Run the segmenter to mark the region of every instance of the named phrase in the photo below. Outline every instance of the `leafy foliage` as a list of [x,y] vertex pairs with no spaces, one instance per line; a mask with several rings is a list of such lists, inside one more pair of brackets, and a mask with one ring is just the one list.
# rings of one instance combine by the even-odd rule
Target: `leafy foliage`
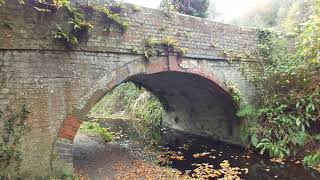
[[102,137],[104,140],[104,141],[108,142],[112,141],[113,137],[113,134],[106,128],[101,126],[99,123],[95,122],[83,122],[80,128],[80,130],[81,132]]
[[71,48],[74,47],[78,45],[78,40],[76,36],[75,35],[65,31],[62,27],[58,26],[57,25],[57,30],[54,35],[54,38],[63,44],[69,49],[73,49]]
[[311,7],[314,13],[306,23],[302,24],[300,31],[302,31],[301,32],[298,38],[300,39],[298,46],[298,56],[301,58],[306,58],[314,64],[319,64],[319,59],[320,39],[320,30],[319,32],[320,24],[320,0],[313,0],[314,2]]
[[71,26],[71,30],[68,32],[61,27],[57,25],[57,29],[54,34],[54,38],[63,44],[64,44],[67,49],[72,49],[77,46],[78,46],[79,42],[87,36],[88,32],[92,30],[94,28],[93,27],[90,23],[86,21],[83,13],[80,9],[72,7],[68,5],[66,6],[65,6],[68,11],[70,18],[68,24],[72,25]]
[[320,152],[317,152],[317,153],[309,155],[304,157],[303,161],[302,161],[305,166],[309,166],[315,168],[320,169]]
[[247,105],[245,106],[238,111],[237,114],[238,117],[247,117],[254,118],[254,115],[255,117],[257,113],[255,108],[254,107],[250,105]]
[[10,116],[4,117],[2,116],[2,112],[0,112],[0,118],[3,123],[4,121],[4,132],[1,139],[0,144],[0,168],[4,168],[9,165],[12,160],[15,160],[17,163],[16,169],[20,167],[20,162],[22,161],[21,152],[21,139],[24,134],[26,131],[27,127],[26,122],[28,112],[29,113],[24,104],[18,112],[11,112]]
[[267,149],[271,157],[276,157],[283,158],[288,156],[289,154],[290,156],[290,150],[286,147],[286,143],[282,141],[280,141],[274,142],[267,138],[264,138],[255,146],[260,149],[260,153],[263,154]]
[[317,53],[319,47],[318,40],[312,39],[318,39],[320,26],[318,15],[316,15],[301,27],[301,32],[298,38],[299,42],[298,50],[295,54],[291,54],[287,51],[288,47],[285,38],[268,30],[258,30],[257,35],[258,40],[257,63],[253,65],[243,65],[243,73],[256,88],[258,102],[239,111],[237,115],[247,117],[249,125],[246,130],[246,134],[251,134],[246,138],[254,137],[255,141],[251,143],[263,152],[267,151],[271,157],[285,157],[291,154],[294,154],[304,147],[306,141],[313,138],[319,134],[320,108],[320,80],[319,67],[320,63],[317,58]]
[[[129,23],[126,21],[122,21],[120,17],[119,13],[124,6],[122,4],[114,3],[108,4],[108,3],[103,6],[94,7],[95,9],[96,10],[102,14],[106,20],[106,24],[105,31],[108,31],[109,33],[110,26],[111,24],[115,24],[121,28],[122,33],[126,31],[129,27]],[[119,9],[120,10],[115,10],[115,9]]]
[[225,82],[226,85],[229,89],[229,91],[232,97],[235,102],[240,103],[243,99],[243,95],[242,93],[237,86],[237,85],[229,81]]

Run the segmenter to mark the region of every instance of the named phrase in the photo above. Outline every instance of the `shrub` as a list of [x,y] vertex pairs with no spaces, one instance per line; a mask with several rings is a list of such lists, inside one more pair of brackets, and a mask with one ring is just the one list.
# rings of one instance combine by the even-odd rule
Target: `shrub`
[[[256,56],[256,64],[250,64],[242,65],[242,69],[243,73],[256,89],[256,93],[257,100],[255,104],[245,107],[238,112],[238,116],[247,118],[249,124],[245,132],[244,137],[255,137],[254,145],[252,141],[250,142],[262,152],[267,151],[271,157],[285,157],[296,152],[303,148],[307,138],[312,138],[320,133],[319,129],[320,99],[320,86],[319,81],[320,73],[320,62],[314,60],[316,57],[315,49],[310,47],[317,46],[317,43],[312,41],[306,41],[308,38],[313,39],[318,39],[318,32],[316,29],[320,28],[319,18],[312,19],[303,26],[302,31],[299,37],[299,43],[298,51],[293,54],[289,53],[286,39],[280,35],[268,30],[257,30],[258,46]],[[312,22],[317,21],[318,23]]]
[[302,163],[306,166],[317,168],[319,168],[320,170],[320,152],[317,152],[317,153],[305,156],[302,162],[304,162]]
[[99,136],[103,138],[106,142],[108,142],[112,141],[113,137],[113,134],[106,128],[101,126],[99,123],[95,122],[83,122],[80,128],[80,131],[87,134],[95,136]]

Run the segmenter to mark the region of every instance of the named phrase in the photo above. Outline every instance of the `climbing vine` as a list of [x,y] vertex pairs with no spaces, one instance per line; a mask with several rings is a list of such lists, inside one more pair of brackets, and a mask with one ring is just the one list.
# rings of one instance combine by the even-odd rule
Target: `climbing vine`
[[2,169],[8,166],[12,160],[16,160],[17,164],[16,168],[19,168],[22,160],[21,153],[21,139],[25,132],[27,128],[26,122],[27,118],[28,110],[27,110],[25,105],[23,105],[19,111],[15,113],[13,113],[8,117],[3,117],[3,113],[1,111],[0,114],[0,118],[1,120],[4,124],[4,132],[2,135],[0,143],[0,165]]

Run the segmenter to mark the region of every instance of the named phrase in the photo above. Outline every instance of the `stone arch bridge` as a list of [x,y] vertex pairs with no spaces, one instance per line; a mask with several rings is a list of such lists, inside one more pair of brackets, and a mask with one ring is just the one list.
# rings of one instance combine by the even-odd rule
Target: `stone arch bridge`
[[[142,85],[166,101],[166,111],[163,116],[163,121],[171,127],[199,134],[205,134],[224,141],[239,144],[239,133],[241,125],[241,121],[235,117],[236,104],[232,99],[225,81],[233,82],[250,99],[252,90],[241,73],[239,68],[241,63],[249,63],[253,60],[250,55],[254,50],[256,45],[256,30],[219,23],[195,17],[183,15],[170,15],[158,10],[143,8],[139,11],[134,11],[131,5],[121,12],[121,20],[129,22],[129,27],[124,33],[115,26],[111,26],[110,32],[105,32],[104,18],[95,12],[86,12],[86,17],[94,27],[86,40],[72,50],[66,50],[64,46],[54,41],[52,33],[56,30],[56,23],[65,27],[69,17],[65,9],[59,9],[53,13],[44,13],[36,11],[30,4],[20,5],[13,0],[0,7],[0,106],[3,116],[0,122],[1,134],[5,134],[5,119],[10,117],[10,113],[25,105],[29,112],[26,122],[28,127],[21,140],[21,166],[17,172],[12,164],[2,170],[1,175],[18,174],[23,177],[44,176],[51,173],[58,173],[66,168],[72,169],[72,147],[73,139],[81,122],[85,119],[88,112],[105,94],[120,83],[129,81]],[[171,37],[178,41],[181,46],[189,50],[181,56],[165,52],[147,60],[143,55],[144,43],[146,39],[154,38],[160,40],[166,37]]]

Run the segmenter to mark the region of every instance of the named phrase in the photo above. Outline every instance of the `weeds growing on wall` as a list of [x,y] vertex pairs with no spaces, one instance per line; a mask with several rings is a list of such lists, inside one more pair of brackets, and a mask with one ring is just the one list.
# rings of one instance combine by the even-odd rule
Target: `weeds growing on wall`
[[[297,53],[291,54],[287,50],[288,48],[286,40],[279,35],[268,30],[258,30],[257,35],[258,41],[257,64],[243,66],[242,70],[244,74],[255,87],[257,92],[257,100],[256,104],[246,106],[238,112],[239,116],[248,118],[248,126],[243,129],[243,139],[251,141],[251,144],[260,150],[261,154],[267,153],[272,157],[277,157],[284,158],[293,155],[303,155],[306,146],[311,147],[310,151],[316,151],[320,148],[319,145],[320,122],[320,64],[318,55],[320,47],[319,41],[314,39],[319,39],[320,19],[318,14],[309,20],[301,29],[300,35],[298,36],[299,44]],[[315,6],[318,10],[320,10],[320,7]]]
[[103,6],[95,7],[95,11],[96,9],[105,19],[105,30],[106,32],[110,32],[111,25],[113,24],[117,25],[120,29],[123,34],[129,27],[129,22],[121,20],[119,13],[125,8],[123,4],[119,3],[110,3]]
[[145,40],[145,44],[144,53],[145,58],[148,59],[151,57],[157,56],[161,54],[163,51],[169,54],[170,53],[177,53],[178,55],[182,55],[186,53],[187,51],[187,49],[181,47],[178,41],[171,37],[167,36],[162,40],[155,39],[153,38]]
[[54,35],[54,38],[61,43],[68,49],[71,49],[77,46],[78,46],[79,42],[80,41],[87,38],[89,31],[93,30],[93,25],[86,21],[84,16],[84,12],[81,9],[72,7],[68,5],[64,6],[67,10],[70,17],[68,24],[70,25],[70,31],[65,31],[62,27],[58,26],[56,31]]
[[[61,25],[57,25],[56,31],[54,32],[53,36],[55,40],[61,43],[68,49],[72,49],[79,45],[80,42],[88,38],[88,33],[93,29],[93,25],[86,20],[84,9],[89,8],[95,11],[100,13],[106,19],[105,31],[110,32],[111,25],[113,24],[117,25],[123,34],[129,27],[129,22],[120,19],[120,12],[125,8],[124,4],[119,2],[106,2],[106,4],[102,6],[91,5],[84,7],[77,7],[70,4],[70,0],[40,0],[30,1],[18,0],[19,4],[24,5],[27,3],[32,7],[38,11],[44,13],[52,13],[56,12],[58,8],[65,8],[67,11],[70,17],[67,24]],[[7,2],[4,0],[0,0],[0,6]],[[134,12],[139,10],[137,7],[133,7]]]
[[22,161],[21,150],[21,139],[25,132],[27,128],[26,122],[28,111],[25,105],[23,105],[19,111],[14,113],[14,112],[9,115],[5,117],[4,117],[2,112],[0,112],[0,118],[2,123],[3,121],[4,125],[4,132],[2,135],[0,143],[0,165],[1,169],[3,169],[9,165],[13,161],[17,162],[16,163],[16,168],[19,169],[21,161]]
[[[93,29],[93,25],[86,20],[83,9],[79,8],[73,7],[68,3],[61,3],[61,5],[67,9],[70,16],[69,22],[71,31],[64,30],[62,27],[58,26],[56,31],[54,35],[54,38],[66,46],[67,49],[71,49],[75,47],[79,44],[81,40],[88,38],[88,33]],[[102,6],[98,6],[92,5],[89,6],[92,10],[97,12],[104,17],[105,21],[105,31],[110,33],[111,29],[111,25],[116,24],[120,29],[123,34],[129,27],[129,23],[120,19],[120,12],[126,7],[121,3],[116,2],[112,3],[109,2]]]

